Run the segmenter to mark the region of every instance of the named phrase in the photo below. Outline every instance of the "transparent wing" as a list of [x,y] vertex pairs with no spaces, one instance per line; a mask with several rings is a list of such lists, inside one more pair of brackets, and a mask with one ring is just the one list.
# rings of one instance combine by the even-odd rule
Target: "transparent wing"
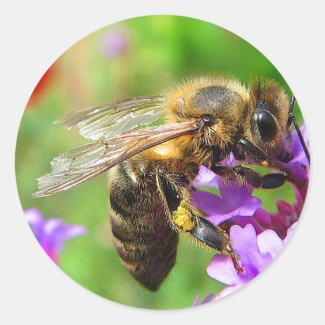
[[88,108],[76,111],[57,121],[56,123],[60,124],[69,129],[76,126],[79,130],[80,135],[87,139],[96,140],[103,138],[108,139],[108,138],[117,136],[139,127],[148,125],[158,120],[158,119],[163,113],[162,103],[164,99],[162,96],[153,96],[149,97],[136,97],[116,102],[109,103],[103,106]]
[[125,160],[145,150],[172,139],[183,135],[195,133],[198,128],[196,124],[184,122],[173,124],[148,127],[140,130],[129,132],[119,136],[106,140],[89,143],[78,146],[67,153],[62,154],[55,158],[51,162],[51,172],[37,179],[38,183],[38,191],[31,196],[35,198],[52,195],[71,188],[88,180],[104,172]]

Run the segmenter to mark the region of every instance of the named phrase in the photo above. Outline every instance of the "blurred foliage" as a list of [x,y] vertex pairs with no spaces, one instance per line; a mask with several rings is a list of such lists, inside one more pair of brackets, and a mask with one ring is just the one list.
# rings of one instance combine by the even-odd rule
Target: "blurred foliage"
[[[189,18],[163,15],[135,18],[105,27],[87,36],[75,44],[55,61],[37,87],[26,107],[21,123],[17,140],[16,157],[16,168],[17,184],[23,210],[33,207],[38,208],[45,217],[59,217],[72,224],[80,224],[88,228],[86,235],[67,242],[67,248],[60,256],[59,265],[70,277],[92,292],[116,302],[141,308],[164,309],[186,308],[192,305],[197,294],[200,294],[200,301],[210,293],[218,293],[223,286],[207,276],[205,271],[214,253],[196,247],[185,233],[181,235],[176,265],[157,293],[152,293],[143,288],[128,274],[119,261],[117,253],[113,247],[108,214],[108,200],[107,175],[102,175],[64,193],[41,199],[33,199],[29,196],[36,191],[36,178],[50,171],[49,163],[52,158],[86,141],[79,136],[76,130],[64,130],[52,122],[72,111],[127,97],[142,95],[154,95],[181,81],[185,78],[207,74],[227,74],[246,82],[253,77],[264,77],[276,79],[290,94],[290,89],[276,68],[255,48],[244,40],[224,29],[206,22]],[[270,210],[275,211],[276,198],[288,196],[292,201],[292,190],[287,186],[279,190],[258,191],[257,195],[263,198],[264,206]],[[105,37],[112,33],[125,37],[123,48],[114,56],[105,55],[99,46],[105,46]],[[301,116],[298,108],[298,118],[301,122]],[[115,45],[107,43],[107,47]]]

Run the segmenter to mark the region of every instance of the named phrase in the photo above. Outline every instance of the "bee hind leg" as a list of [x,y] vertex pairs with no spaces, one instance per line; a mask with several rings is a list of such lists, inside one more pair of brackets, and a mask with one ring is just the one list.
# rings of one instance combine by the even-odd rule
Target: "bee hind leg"
[[239,262],[238,257],[232,247],[230,238],[228,234],[221,227],[212,225],[211,223],[202,217],[198,217],[196,220],[196,224],[194,228],[189,231],[196,239],[210,247],[215,249],[219,251],[223,254],[228,255],[231,259],[237,272],[244,272]]

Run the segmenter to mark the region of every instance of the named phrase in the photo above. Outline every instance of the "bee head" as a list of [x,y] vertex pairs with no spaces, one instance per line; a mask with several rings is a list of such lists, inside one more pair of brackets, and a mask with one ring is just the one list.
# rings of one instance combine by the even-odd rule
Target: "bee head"
[[256,145],[267,152],[280,158],[286,156],[290,152],[292,143],[291,138],[291,132],[288,128],[289,111],[290,106],[288,97],[282,88],[278,84],[273,81],[269,81],[263,82],[259,81],[254,83],[250,90],[252,96],[253,108],[253,112],[250,123],[252,135]]

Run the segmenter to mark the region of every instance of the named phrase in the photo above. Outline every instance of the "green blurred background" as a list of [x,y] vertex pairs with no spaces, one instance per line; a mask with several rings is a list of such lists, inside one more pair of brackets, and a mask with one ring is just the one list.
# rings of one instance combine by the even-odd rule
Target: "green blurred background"
[[[102,175],[70,190],[54,196],[34,200],[29,196],[36,191],[36,178],[50,171],[49,161],[55,156],[87,141],[80,137],[76,130],[67,130],[52,123],[73,110],[102,104],[109,101],[140,95],[155,95],[186,78],[208,74],[227,74],[246,82],[252,77],[264,77],[276,79],[291,95],[289,87],[275,67],[256,49],[244,40],[224,29],[206,22],[184,17],[159,15],[135,18],[105,27],[87,36],[75,44],[59,57],[40,80],[27,105],[21,123],[17,140],[16,157],[16,172],[18,189],[23,210],[34,207],[40,210],[46,218],[60,217],[70,224],[79,224],[87,227],[87,234],[68,241],[65,250],[59,255],[59,267],[73,279],[86,288],[99,295],[116,302],[137,307],[155,309],[170,309],[190,307],[198,293],[201,300],[211,293],[218,293],[224,286],[207,276],[205,271],[213,256],[212,252],[195,247],[187,234],[181,234],[176,265],[157,293],[152,293],[140,286],[127,272],[120,263],[117,253],[113,247],[109,221],[107,175]],[[289,202],[294,199],[290,185],[277,190],[259,191],[255,194],[263,199],[263,206],[273,212],[277,198],[287,197]],[[302,119],[298,107],[298,121]]]

